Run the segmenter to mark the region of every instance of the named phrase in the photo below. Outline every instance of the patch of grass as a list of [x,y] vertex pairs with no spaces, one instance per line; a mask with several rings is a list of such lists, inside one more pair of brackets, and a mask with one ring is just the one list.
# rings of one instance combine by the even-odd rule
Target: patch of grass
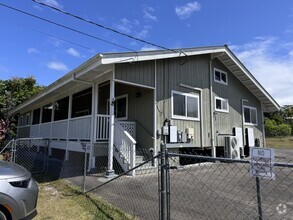
[[273,138],[266,138],[266,146],[270,148],[280,148],[293,149],[293,137],[291,136],[287,137]]
[[3,160],[4,158],[2,154],[0,154],[0,160]]
[[35,219],[99,219],[103,220],[110,219],[121,219],[126,220],[135,219],[135,218],[123,212],[117,208],[111,205],[102,199],[90,194],[86,195],[80,192],[76,186],[74,186],[65,180],[59,180],[51,182],[39,184],[39,197],[37,209],[39,213]]

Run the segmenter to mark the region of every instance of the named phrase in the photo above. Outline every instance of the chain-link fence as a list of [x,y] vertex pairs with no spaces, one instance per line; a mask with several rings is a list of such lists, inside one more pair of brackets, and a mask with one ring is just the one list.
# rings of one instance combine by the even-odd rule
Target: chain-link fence
[[[170,153],[166,150],[154,156],[147,149],[137,149],[136,166],[125,173],[114,157],[113,168],[116,174],[108,178],[106,174],[108,162],[108,143],[96,143],[93,155],[95,159],[90,162],[90,153],[85,142],[83,151],[77,151],[49,148],[47,140],[22,140],[14,141],[16,147],[11,149],[16,154],[11,157],[17,162],[35,172],[45,171],[37,176],[39,177],[50,176],[50,180],[63,179],[75,192],[69,196],[74,196],[84,206],[91,210],[93,219],[102,219],[101,213],[106,214],[106,218],[115,219],[293,219],[293,163],[284,157],[281,162],[274,162],[274,179],[269,179],[257,177],[252,177],[250,173],[251,165],[249,160],[235,160],[224,158],[213,158],[205,156],[185,154]],[[118,211],[119,215],[108,214],[109,207]],[[130,175],[134,169],[135,176]],[[89,169],[91,163],[93,168]]]
[[[170,215],[171,219],[292,219],[293,213],[293,164],[287,163],[274,163],[275,175],[275,180],[271,179],[251,177],[250,172],[251,167],[248,160],[239,160],[237,161],[224,158],[213,158],[200,156],[177,154],[168,154],[169,162],[175,169],[170,170],[169,175],[170,211]],[[201,162],[185,166],[179,165],[188,161],[201,161]]]
[[32,173],[40,173],[45,171],[48,159],[48,152],[49,140],[40,138],[19,138],[21,139],[12,140],[4,147],[1,149],[0,153],[2,160],[7,161],[14,162],[21,165],[27,169]]

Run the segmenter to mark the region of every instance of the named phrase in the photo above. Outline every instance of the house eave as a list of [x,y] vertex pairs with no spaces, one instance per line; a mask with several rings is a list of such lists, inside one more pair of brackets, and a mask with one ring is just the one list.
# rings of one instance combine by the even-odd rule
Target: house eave
[[89,69],[94,68],[101,64],[101,54],[97,54],[97,55],[93,57],[84,63],[68,73],[59,79],[48,86],[41,92],[17,106],[12,110],[8,113],[11,115],[15,115],[21,110],[34,103],[44,97],[52,93],[59,88],[75,80],[75,78],[82,76],[82,74],[86,73],[86,69],[88,71]]
[[[76,85],[72,82],[78,83],[82,83],[81,80],[93,83],[91,77],[96,75],[96,70],[107,72],[110,71],[114,64],[123,63],[128,63],[142,61],[156,60],[180,57],[210,54],[212,59],[217,57],[231,71],[249,90],[253,92],[260,101],[265,112],[280,110],[280,106],[261,85],[253,76],[249,71],[233,53],[227,46],[215,46],[211,47],[205,47],[191,48],[168,50],[146,51],[136,52],[112,53],[98,54],[61,78],[47,87],[44,91],[21,104],[11,111],[10,114],[13,115],[28,108],[39,100],[54,93],[57,89],[69,84]],[[230,62],[230,66],[226,64]]]

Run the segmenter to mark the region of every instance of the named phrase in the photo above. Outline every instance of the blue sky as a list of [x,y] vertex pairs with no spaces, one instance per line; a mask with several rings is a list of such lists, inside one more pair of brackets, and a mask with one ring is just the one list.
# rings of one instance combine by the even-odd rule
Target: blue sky
[[[150,0],[146,1],[138,0],[127,0],[123,1],[115,0],[100,1],[88,0],[79,1],[65,0],[41,0],[43,2],[80,16],[142,39],[170,48],[223,45],[227,44],[271,95],[282,105],[293,103],[293,0],[273,0],[199,0],[195,1],[183,0]],[[16,76],[20,77],[35,76],[39,84],[44,85],[50,84],[97,53],[104,52],[125,51],[125,49],[75,33],[17,12],[0,5],[0,41],[0,79],[8,79]],[[150,46],[85,23],[28,0],[0,0],[1,3],[68,26],[136,51],[154,49]]]

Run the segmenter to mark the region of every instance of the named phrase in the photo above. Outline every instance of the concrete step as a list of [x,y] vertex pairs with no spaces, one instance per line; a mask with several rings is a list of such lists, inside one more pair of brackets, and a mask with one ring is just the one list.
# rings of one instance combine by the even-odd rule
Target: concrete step
[[136,164],[140,164],[144,162],[144,157],[142,156],[136,155],[136,162],[135,160]]
[[135,174],[137,175],[141,175],[155,173],[158,171],[158,167],[153,167],[153,166],[151,167],[141,167],[137,169],[136,168]]

